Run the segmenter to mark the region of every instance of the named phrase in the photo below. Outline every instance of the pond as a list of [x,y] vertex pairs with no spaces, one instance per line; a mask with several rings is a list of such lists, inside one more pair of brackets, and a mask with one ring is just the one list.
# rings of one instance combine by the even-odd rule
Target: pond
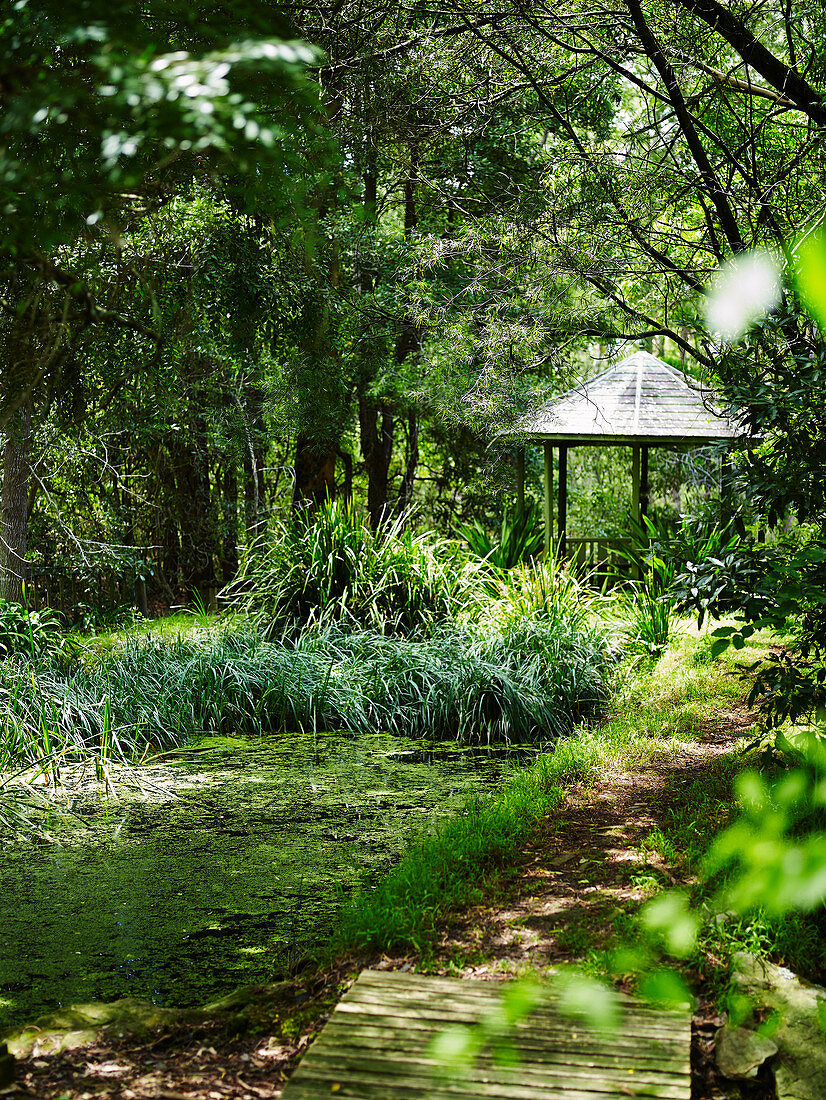
[[0,1033],[61,1005],[131,995],[161,1004],[196,1005],[205,1003],[242,984],[277,981],[293,963],[329,937],[344,897],[358,884],[387,870],[411,838],[433,829],[439,816],[455,810],[470,792],[491,790],[527,754],[511,749],[423,748],[422,743],[384,736],[288,735],[261,740],[204,741],[196,753],[145,771],[162,793],[149,798],[83,802],[77,806],[78,828],[61,836],[61,842],[10,846],[0,856]]

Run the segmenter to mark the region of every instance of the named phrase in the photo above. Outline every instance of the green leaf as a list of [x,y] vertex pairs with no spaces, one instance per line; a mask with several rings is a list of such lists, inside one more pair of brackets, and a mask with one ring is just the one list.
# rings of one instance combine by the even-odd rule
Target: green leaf
[[793,249],[791,257],[794,285],[799,296],[809,312],[817,321],[822,331],[826,333],[826,230],[822,229],[800,239]]
[[686,957],[695,947],[698,925],[698,918],[690,909],[687,896],[681,891],[671,890],[658,896],[646,904],[641,913],[642,922],[648,930],[659,936],[669,953],[676,957]]
[[663,968],[650,972],[643,977],[640,984],[640,992],[645,999],[661,1005],[672,1006],[680,1006],[692,1003],[692,996],[686,984],[680,975],[672,970]]

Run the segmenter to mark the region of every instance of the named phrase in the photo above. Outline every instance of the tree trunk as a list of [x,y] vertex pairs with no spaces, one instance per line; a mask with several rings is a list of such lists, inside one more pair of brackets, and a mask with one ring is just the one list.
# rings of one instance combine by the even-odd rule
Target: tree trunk
[[181,538],[180,551],[180,576],[184,595],[197,595],[206,609],[213,607],[217,585],[215,561],[219,548],[210,483],[205,428],[200,420],[194,425],[192,442],[182,440],[177,433],[170,439],[170,451],[175,480],[177,508]]
[[389,473],[394,441],[394,419],[389,404],[365,397],[360,397],[359,402],[360,443],[368,476],[368,511],[371,528],[376,532],[388,515],[388,495]]
[[24,587],[27,579],[28,494],[31,471],[31,405],[26,401],[9,422],[4,450],[4,463],[2,493],[2,504],[0,508],[0,598],[15,603],[25,603]]
[[222,533],[221,566],[221,582],[224,587],[236,577],[238,569],[238,480],[234,455],[226,456],[222,480],[223,528]]
[[332,444],[321,444],[304,436],[299,436],[296,441],[295,464],[295,479],[293,495],[293,508],[296,510],[316,508],[327,500],[334,501],[336,493],[335,472],[337,447]]
[[415,478],[419,457],[419,429],[417,413],[413,411],[409,411],[407,419],[406,461],[399,497],[399,510],[408,509],[412,503]]
[[245,422],[244,471],[244,500],[245,522],[248,543],[252,543],[263,530],[266,519],[266,488],[264,478],[265,456],[265,431],[263,411],[263,392],[256,387],[249,387],[245,394],[246,417]]

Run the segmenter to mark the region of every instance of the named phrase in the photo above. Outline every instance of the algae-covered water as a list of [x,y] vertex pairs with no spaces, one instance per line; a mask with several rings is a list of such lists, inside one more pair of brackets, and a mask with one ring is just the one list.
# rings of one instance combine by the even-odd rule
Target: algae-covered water
[[302,736],[291,734],[266,740],[205,743],[199,752],[144,773],[163,793],[144,798],[83,802],[75,807],[78,823],[56,843],[16,845],[0,853],[0,1032],[63,1004],[133,995],[161,1004],[200,1005],[243,983],[277,981],[292,963],[330,936],[341,902],[356,885],[386,870],[412,836],[432,830],[439,816],[456,809],[470,792],[494,788],[515,760],[513,751],[436,749],[390,737]]

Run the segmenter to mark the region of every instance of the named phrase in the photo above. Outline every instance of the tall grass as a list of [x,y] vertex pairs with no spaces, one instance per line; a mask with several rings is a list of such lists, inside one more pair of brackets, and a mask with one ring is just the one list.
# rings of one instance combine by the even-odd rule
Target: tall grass
[[94,665],[67,673],[50,664],[10,663],[0,674],[3,716],[0,728],[0,767],[93,755],[122,758],[174,747],[201,733],[331,730],[362,732],[385,730],[398,735],[439,739],[541,741],[558,736],[604,696],[605,659],[598,633],[584,634],[563,623],[544,622],[525,620],[501,630],[473,624],[444,628],[421,642],[368,631],[346,632],[334,625],[306,632],[296,641],[271,643],[252,631],[228,633],[208,641],[134,642],[103,655]]
[[608,658],[603,631],[596,624],[592,597],[555,562],[520,567],[500,576],[480,565],[463,567],[450,547],[412,536],[396,523],[376,537],[344,505],[328,505],[315,522],[284,530],[261,567],[246,572],[236,594],[258,617],[232,616],[224,627],[113,639],[82,659],[15,656],[0,668],[0,768],[61,766],[61,761],[92,757],[100,764],[173,748],[202,733],[335,730],[358,732],[381,730],[404,736],[475,741],[546,741],[557,737],[604,698]]
[[334,622],[389,633],[426,633],[436,625],[456,616],[461,610],[473,572],[452,544],[410,532],[405,516],[399,516],[375,534],[351,503],[337,501],[324,503],[311,517],[300,517],[276,526],[264,547],[257,546],[241,565],[238,579],[221,595],[226,604],[265,616],[271,636],[313,624]]
[[542,547],[544,536],[544,527],[539,508],[535,502],[529,502],[521,515],[504,509],[499,531],[493,534],[478,520],[459,528],[458,533],[466,542],[473,553],[497,571],[503,572],[528,561],[537,555]]

